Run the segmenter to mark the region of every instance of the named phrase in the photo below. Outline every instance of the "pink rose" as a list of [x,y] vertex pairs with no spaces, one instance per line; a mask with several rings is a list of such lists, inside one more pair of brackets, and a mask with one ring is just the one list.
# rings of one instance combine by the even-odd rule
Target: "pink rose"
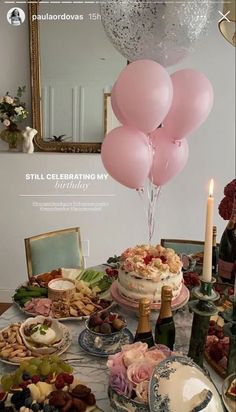
[[107,366],[110,370],[111,369],[118,366],[119,367],[124,367],[123,356],[124,354],[121,352],[119,352],[113,355],[111,355],[108,357]]
[[127,259],[124,263],[123,267],[125,271],[130,272],[132,272],[133,271],[135,267],[133,263],[134,262],[132,262],[128,260]]
[[109,386],[116,392],[121,395],[124,395],[130,397],[133,387],[132,383],[128,381],[126,373],[123,372],[122,368],[116,367],[115,367],[110,374],[109,379]]
[[136,394],[137,396],[137,400],[140,402],[144,403],[148,403],[148,395],[149,385],[149,381],[143,381],[137,385],[135,389]]
[[124,352],[123,361],[126,367],[130,366],[133,363],[142,360],[144,357],[144,353],[138,349],[131,349]]
[[161,351],[157,349],[153,349],[145,353],[145,359],[149,360],[152,363],[156,365],[157,365],[163,360],[166,358],[165,354]]
[[145,361],[139,361],[132,364],[128,367],[127,372],[127,376],[129,381],[135,385],[143,381],[150,380],[153,371],[154,365],[149,361],[143,360]]
[[132,249],[130,248],[126,249],[122,254],[122,256],[121,254],[122,259],[127,259],[127,258],[132,256]]
[[122,348],[122,352],[125,352],[133,349],[138,350],[143,353],[145,353],[148,349],[148,345],[146,343],[140,342],[136,342],[132,344],[123,345]]
[[162,352],[163,352],[166,357],[171,356],[171,350],[166,346],[162,344],[156,344],[155,347],[155,349],[157,349]]

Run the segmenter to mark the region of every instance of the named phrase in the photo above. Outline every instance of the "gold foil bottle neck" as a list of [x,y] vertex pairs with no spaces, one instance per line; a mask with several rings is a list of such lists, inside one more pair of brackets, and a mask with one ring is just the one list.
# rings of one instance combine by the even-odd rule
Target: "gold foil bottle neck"
[[213,246],[216,246],[216,242],[217,232],[217,227],[215,226],[213,226]]
[[161,299],[167,301],[165,300],[169,300],[171,301],[173,296],[172,289],[170,286],[163,286],[162,288],[161,295]]
[[149,299],[145,298],[143,298],[139,300],[139,310],[140,316],[145,316],[150,314],[150,307],[151,303]]

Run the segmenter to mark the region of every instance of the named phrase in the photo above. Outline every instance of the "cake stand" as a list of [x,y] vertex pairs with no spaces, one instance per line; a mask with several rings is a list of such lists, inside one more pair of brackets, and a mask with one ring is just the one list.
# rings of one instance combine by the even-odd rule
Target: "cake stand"
[[[118,289],[117,281],[116,281],[111,285],[110,292],[111,296],[114,301],[115,301],[121,306],[129,310],[136,312],[138,311],[138,301],[135,301],[128,298],[120,294],[119,290]],[[178,309],[179,309],[185,305],[186,305],[189,299],[190,295],[188,288],[183,284],[182,287],[181,291],[178,297],[172,300],[171,307],[173,312],[174,311]],[[155,311],[159,311],[161,306],[161,302],[159,303],[152,303],[151,306],[151,310]]]

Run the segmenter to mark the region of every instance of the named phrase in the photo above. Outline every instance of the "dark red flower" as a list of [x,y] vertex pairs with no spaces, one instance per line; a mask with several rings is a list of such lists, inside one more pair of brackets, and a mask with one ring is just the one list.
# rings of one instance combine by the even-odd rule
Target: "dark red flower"
[[231,216],[233,207],[234,197],[236,193],[236,179],[234,179],[224,187],[224,194],[225,196],[221,201],[218,208],[220,216],[225,220],[229,220]]
[[218,208],[220,216],[225,220],[229,220],[231,216],[233,205],[233,201],[232,199],[225,196],[220,203]]
[[236,193],[236,179],[233,179],[232,181],[225,186],[224,191],[224,195],[231,199],[233,202],[235,191]]
[[147,265],[151,262],[154,257],[153,255],[147,255],[147,256],[143,258],[144,263]]

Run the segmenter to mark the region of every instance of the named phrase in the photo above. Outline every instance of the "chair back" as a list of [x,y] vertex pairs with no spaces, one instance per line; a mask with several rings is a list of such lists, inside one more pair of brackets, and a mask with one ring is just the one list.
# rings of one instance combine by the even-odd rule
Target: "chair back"
[[191,240],[175,239],[161,239],[161,245],[166,248],[170,248],[174,250],[177,254],[183,253],[187,255],[188,255],[196,253],[203,252],[204,248],[204,242],[202,241]]
[[30,277],[38,274],[48,272],[60,268],[84,268],[84,259],[82,249],[80,233],[80,229],[77,227],[75,228],[70,228],[46,233],[31,237],[25,239],[25,246],[28,276]]

